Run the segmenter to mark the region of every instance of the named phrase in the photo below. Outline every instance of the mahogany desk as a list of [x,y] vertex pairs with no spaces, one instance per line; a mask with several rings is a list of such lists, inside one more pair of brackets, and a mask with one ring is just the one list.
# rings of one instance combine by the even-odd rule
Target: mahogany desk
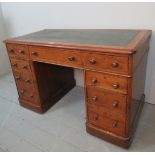
[[145,96],[144,91],[147,57],[149,46],[149,42],[151,34],[151,30],[105,30],[102,29],[98,30],[45,30],[4,41],[6,45],[17,87],[19,95],[19,101],[21,105],[37,112],[43,113],[47,110],[76,85],[73,72],[73,68],[83,69],[84,77],[85,101],[87,118],[86,119],[86,126],[87,132],[121,146],[124,147],[129,147],[132,139],[134,130],[136,126],[144,101]]

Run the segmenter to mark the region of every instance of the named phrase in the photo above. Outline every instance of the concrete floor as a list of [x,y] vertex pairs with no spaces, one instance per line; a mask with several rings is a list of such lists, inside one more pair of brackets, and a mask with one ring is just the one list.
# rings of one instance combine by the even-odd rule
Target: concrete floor
[[135,135],[134,140],[130,148],[126,150],[97,138],[86,133],[85,128],[85,114],[84,97],[83,88],[79,87],[76,87],[71,91],[46,113],[42,115],[38,114],[26,109],[21,107],[18,102],[18,97],[15,85],[12,74],[8,74],[0,79],[0,151],[60,151],[74,151],[72,152],[79,151],[155,151],[155,105],[145,104],[138,127]]

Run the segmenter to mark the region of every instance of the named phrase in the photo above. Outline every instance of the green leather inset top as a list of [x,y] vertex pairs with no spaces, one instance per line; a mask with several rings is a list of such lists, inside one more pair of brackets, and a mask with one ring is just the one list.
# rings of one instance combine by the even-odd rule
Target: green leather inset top
[[29,42],[34,42],[32,41],[39,42],[58,43],[62,43],[81,44],[85,44],[101,46],[127,46],[131,41],[140,31],[141,30],[118,30],[94,29],[84,29],[46,29],[48,30],[44,30],[37,32],[33,33],[23,36],[15,38],[13,39],[17,40]]

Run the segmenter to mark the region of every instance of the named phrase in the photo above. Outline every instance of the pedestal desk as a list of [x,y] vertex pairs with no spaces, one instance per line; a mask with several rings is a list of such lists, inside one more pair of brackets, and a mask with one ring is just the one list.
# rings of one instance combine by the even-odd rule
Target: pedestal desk
[[130,145],[137,122],[142,109],[145,97],[144,92],[146,69],[147,58],[149,47],[149,42],[151,34],[151,30],[110,30],[100,29],[98,30],[44,30],[4,41],[6,45],[19,96],[19,101],[21,105],[32,110],[40,113],[44,113],[70,90],[75,86],[76,82],[75,83],[73,68],[82,69],[84,74],[85,104],[86,106],[86,130],[89,133],[126,148]]

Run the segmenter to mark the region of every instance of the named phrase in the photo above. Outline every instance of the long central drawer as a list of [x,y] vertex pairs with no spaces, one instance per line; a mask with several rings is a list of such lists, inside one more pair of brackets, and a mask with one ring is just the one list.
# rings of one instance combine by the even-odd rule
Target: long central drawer
[[72,67],[79,68],[83,68],[83,65],[80,54],[78,50],[74,51],[75,50],[68,50],[68,49],[66,50],[64,49],[44,47],[32,46],[29,47],[30,55],[31,59],[35,61],[47,62],[50,63],[54,64],[67,66]]

